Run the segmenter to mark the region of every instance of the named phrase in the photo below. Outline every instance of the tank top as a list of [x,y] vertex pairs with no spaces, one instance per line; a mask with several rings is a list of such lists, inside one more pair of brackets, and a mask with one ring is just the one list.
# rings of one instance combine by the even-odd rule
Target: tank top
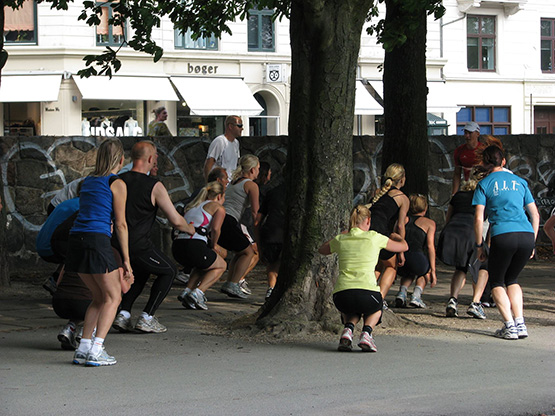
[[393,197],[386,193],[370,207],[371,215],[371,219],[370,230],[374,230],[383,235],[388,236],[393,232],[395,223],[398,217],[399,207],[396,203]]
[[408,216],[408,222],[405,228],[406,233],[405,235],[405,239],[409,247],[409,251],[416,252],[423,252],[424,248],[426,244],[427,237],[427,233],[417,225],[416,226],[415,222],[420,216]]
[[79,213],[69,234],[82,233],[103,233],[111,238],[111,226],[113,214],[113,195],[109,185],[119,177],[111,173],[109,176],[90,176],[85,178],[82,185],[79,200]]
[[153,225],[156,218],[158,207],[152,204],[152,192],[153,188],[160,180],[140,172],[128,171],[119,176],[126,183],[127,187],[126,220],[127,220],[129,236],[129,247],[130,253],[135,253],[150,249],[153,245],[150,239],[151,231]]
[[[195,228],[200,226],[205,227],[210,230],[210,227],[212,219],[212,215],[203,209],[205,205],[214,201],[206,200],[199,205],[191,209],[184,214],[184,217],[187,223],[192,224]],[[208,243],[208,236],[202,236],[196,233],[192,236],[187,233],[179,232],[176,237],[176,239],[198,239]]]
[[239,222],[242,215],[249,203],[248,196],[244,189],[244,186],[247,181],[251,181],[251,179],[243,179],[238,182],[232,185],[228,185],[228,186],[225,192],[225,200],[223,205],[226,210],[226,213],[230,215],[234,218]]

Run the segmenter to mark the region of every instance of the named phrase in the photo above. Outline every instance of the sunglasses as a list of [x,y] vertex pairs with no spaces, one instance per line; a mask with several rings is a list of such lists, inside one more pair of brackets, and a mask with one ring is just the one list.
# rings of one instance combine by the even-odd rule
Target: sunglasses
[[240,127],[238,128],[243,128],[243,124],[235,124],[235,126]]

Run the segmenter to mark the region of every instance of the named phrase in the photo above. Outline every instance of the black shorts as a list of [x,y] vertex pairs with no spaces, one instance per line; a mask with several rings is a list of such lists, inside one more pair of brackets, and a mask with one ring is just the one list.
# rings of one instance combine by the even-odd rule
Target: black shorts
[[392,252],[391,252],[385,249],[381,249],[379,255],[379,259],[382,260],[388,260],[392,258],[393,256],[397,254],[398,253]]
[[269,243],[261,245],[261,248],[263,260],[264,261],[269,264],[275,263],[281,259],[281,255],[283,244],[281,243]]
[[55,313],[61,318],[70,320],[75,321],[84,321],[86,312],[92,300],[74,299],[65,299],[53,298],[52,303],[53,308]]
[[66,271],[79,273],[94,274],[102,274],[111,272],[117,269],[118,267],[111,244],[110,237],[102,233],[77,233],[69,235],[69,245],[65,267]]
[[248,248],[251,244],[249,240],[242,231],[236,219],[230,215],[226,213],[221,229],[221,233],[217,244],[229,251],[240,252]]
[[175,260],[185,267],[196,268],[203,270],[208,269],[217,260],[217,254],[211,249],[208,246],[203,240],[197,239],[175,239],[172,245],[172,253]]
[[430,264],[427,256],[423,252],[419,251],[406,251],[405,254],[405,262],[403,266],[398,269],[398,274],[403,277],[411,277],[415,276],[418,277],[426,275],[430,269]]
[[377,291],[373,291],[362,289],[350,289],[337,292],[333,296],[333,300],[336,307],[342,313],[349,315],[369,315],[382,310],[383,306],[383,301],[381,293]]

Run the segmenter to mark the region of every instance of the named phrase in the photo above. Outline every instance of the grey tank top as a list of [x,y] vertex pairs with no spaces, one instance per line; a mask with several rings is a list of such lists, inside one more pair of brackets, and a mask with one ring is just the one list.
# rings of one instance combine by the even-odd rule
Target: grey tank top
[[225,200],[223,205],[225,209],[227,214],[231,215],[234,218],[239,222],[242,215],[244,211],[249,204],[249,200],[247,194],[244,189],[244,186],[247,181],[251,181],[251,179],[243,179],[236,183],[228,186],[225,192]]

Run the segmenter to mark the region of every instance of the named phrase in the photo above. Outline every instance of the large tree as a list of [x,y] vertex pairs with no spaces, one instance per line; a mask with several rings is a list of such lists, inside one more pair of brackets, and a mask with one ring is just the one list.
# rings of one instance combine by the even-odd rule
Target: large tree
[[[333,259],[320,257],[317,253],[318,246],[347,226],[346,220],[352,199],[352,139],[356,70],[362,29],[366,19],[377,14],[376,5],[383,0],[262,0],[255,2],[248,0],[231,1],[219,0],[169,0],[158,2],[147,2],[139,0],[121,0],[110,5],[114,10],[111,24],[118,25],[124,20],[131,25],[133,36],[125,42],[134,49],[153,54],[155,60],[160,60],[163,51],[152,39],[152,29],[159,25],[162,16],[168,16],[177,28],[184,30],[190,29],[198,36],[231,32],[226,22],[246,17],[249,9],[266,7],[274,9],[277,16],[289,16],[292,57],[291,100],[289,123],[289,142],[286,179],[288,187],[287,236],[278,285],[259,319],[260,325],[280,331],[299,330],[315,321],[326,322],[335,264]],[[117,59],[117,51],[109,48],[102,55],[85,57],[87,68],[82,71],[82,75],[111,74],[122,65]],[[405,42],[407,30],[403,21],[396,21],[387,26],[383,21],[374,27],[384,45],[393,45],[390,50]],[[92,25],[99,23],[98,13],[101,5],[92,1],[85,1],[81,19]],[[52,8],[67,9],[68,0],[38,0],[52,3]],[[401,0],[408,4],[438,4],[442,0]],[[415,100],[425,107],[426,94],[420,89],[414,92]],[[389,136],[388,141],[397,139]]]

